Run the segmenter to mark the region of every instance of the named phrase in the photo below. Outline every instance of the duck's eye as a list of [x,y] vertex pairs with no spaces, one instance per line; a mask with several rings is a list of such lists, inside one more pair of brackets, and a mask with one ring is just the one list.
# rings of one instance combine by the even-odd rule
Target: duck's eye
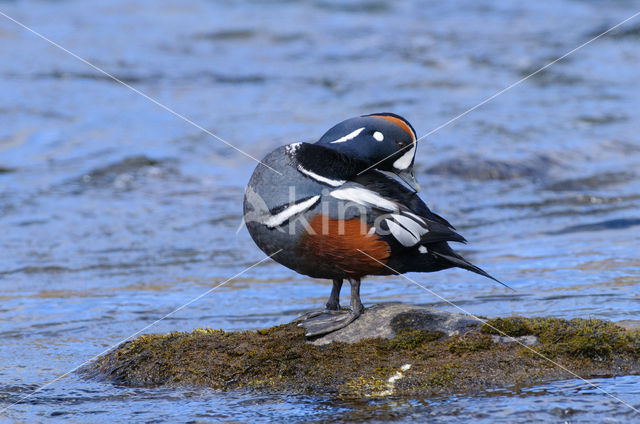
[[377,131],[373,133],[373,137],[376,141],[380,142],[384,140],[384,136],[381,132]]

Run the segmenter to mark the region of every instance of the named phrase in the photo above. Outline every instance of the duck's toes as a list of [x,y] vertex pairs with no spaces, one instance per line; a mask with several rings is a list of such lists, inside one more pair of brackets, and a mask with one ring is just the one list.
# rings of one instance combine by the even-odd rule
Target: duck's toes
[[322,316],[337,315],[341,315],[346,313],[349,311],[322,309],[324,310],[318,310],[310,311],[294,319],[292,322],[300,322],[312,319],[318,317]]
[[298,326],[305,328],[305,337],[315,337],[330,333],[345,327],[358,318],[360,314],[349,311],[324,311],[306,319],[299,321]]

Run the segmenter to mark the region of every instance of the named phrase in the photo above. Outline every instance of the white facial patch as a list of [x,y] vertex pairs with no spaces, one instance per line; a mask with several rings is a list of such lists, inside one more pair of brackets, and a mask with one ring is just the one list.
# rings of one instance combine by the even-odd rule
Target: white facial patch
[[426,254],[428,251],[426,247],[424,246],[419,246],[419,248],[418,249],[421,254]]
[[365,128],[366,127],[362,127],[340,138],[330,142],[331,143],[340,143],[348,141],[358,136]]
[[399,211],[398,205],[391,201],[384,198],[372,191],[364,188],[354,187],[340,189],[331,191],[330,194],[334,198],[347,201],[351,201],[366,206],[371,206],[388,211]]
[[380,142],[384,140],[384,136],[381,132],[377,131],[375,133],[374,131],[373,137],[376,141]]
[[331,186],[336,187],[343,185],[347,180],[334,180],[317,174],[304,168],[300,165],[297,166],[298,171],[311,178],[317,181]]
[[404,170],[408,168],[413,160],[415,154],[416,148],[416,143],[413,143],[411,148],[407,151],[398,159],[393,163],[393,168],[400,170]]
[[306,200],[296,204],[290,206],[277,214],[268,216],[266,219],[262,220],[263,224],[270,228],[273,228],[278,226],[285,222],[292,217],[310,208],[319,200],[320,196],[316,195]]

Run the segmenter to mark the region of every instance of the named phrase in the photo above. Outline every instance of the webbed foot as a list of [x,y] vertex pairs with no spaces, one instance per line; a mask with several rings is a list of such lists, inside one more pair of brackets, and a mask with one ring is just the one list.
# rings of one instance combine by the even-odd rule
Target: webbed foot
[[305,328],[305,337],[315,337],[330,333],[345,327],[354,321],[361,315],[360,311],[356,312],[350,311],[325,311],[324,313],[316,314],[306,319],[299,322],[297,326]]
[[298,322],[298,326],[305,328],[305,337],[314,337],[324,335],[346,327],[358,318],[364,311],[364,307],[360,300],[360,278],[349,278],[351,289],[351,310],[347,311],[341,310],[339,303],[339,295],[343,280],[334,278],[332,292],[326,305],[327,309],[320,311],[312,311],[298,318],[293,322]]
[[346,311],[340,310],[334,310],[324,309],[322,310],[318,310],[310,311],[294,319],[292,322],[301,322],[318,317],[324,315],[337,315],[346,313]]

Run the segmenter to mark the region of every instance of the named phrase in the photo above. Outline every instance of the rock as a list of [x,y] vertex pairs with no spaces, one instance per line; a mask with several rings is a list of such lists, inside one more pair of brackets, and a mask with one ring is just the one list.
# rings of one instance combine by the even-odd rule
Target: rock
[[534,346],[539,344],[539,338],[533,335],[528,335],[516,337],[493,335],[491,335],[493,342],[498,343],[517,343],[526,346]]
[[320,346],[335,342],[354,343],[365,339],[379,337],[385,339],[394,339],[401,330],[440,332],[447,336],[460,335],[478,328],[480,322],[466,315],[456,314],[435,309],[396,303],[398,304],[380,304],[369,308],[356,320],[345,328],[311,340],[312,345]]
[[[424,397],[476,393],[499,388],[517,389],[523,386],[576,377],[614,376],[640,373],[640,333],[603,320],[542,317],[531,318],[517,317],[487,319],[481,326],[468,317],[427,308],[397,304],[373,306],[345,329],[312,341],[305,337],[303,329],[292,323],[255,331],[229,332],[207,328],[159,335],[144,335],[123,344],[81,369],[83,376],[106,380],[118,385],[147,387],[181,385],[208,387],[220,390],[254,390],[277,393],[335,396],[342,398],[394,396]],[[634,328],[638,323],[627,323]]]

